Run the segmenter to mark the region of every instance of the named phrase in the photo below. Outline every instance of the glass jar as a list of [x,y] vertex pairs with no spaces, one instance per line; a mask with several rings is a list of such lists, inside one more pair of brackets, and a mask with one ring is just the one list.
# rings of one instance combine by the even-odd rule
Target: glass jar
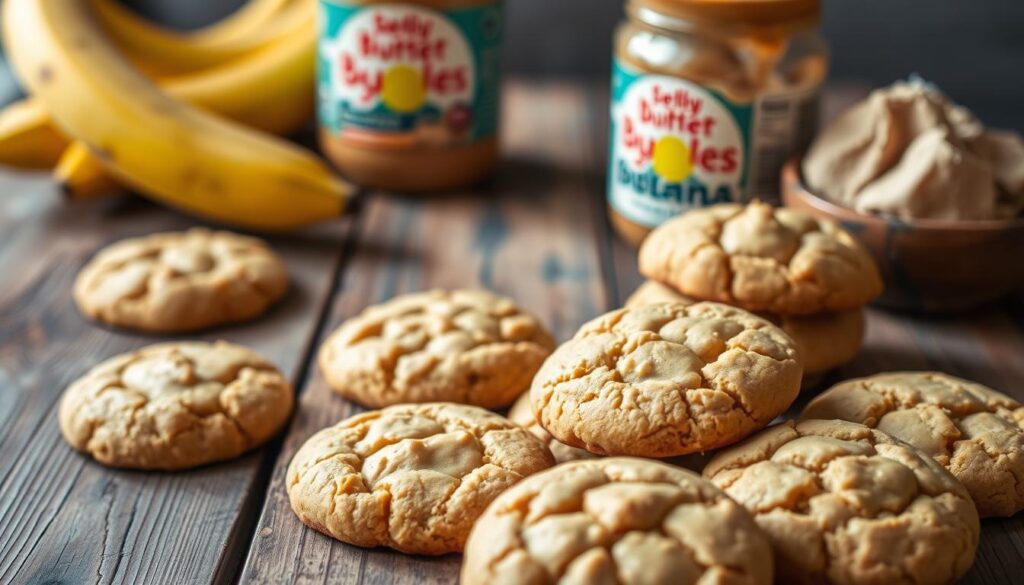
[[318,64],[318,109],[321,149],[346,177],[364,186],[412,192],[443,190],[468,185],[482,178],[496,163],[502,33],[502,0],[404,0],[400,3],[370,0],[321,0]]
[[638,245],[653,227],[689,209],[729,201],[744,202],[754,198],[778,202],[780,168],[788,157],[807,147],[816,129],[820,88],[827,71],[828,49],[818,30],[820,8],[818,0],[629,0],[626,5],[627,18],[616,31],[613,67],[608,185],[608,203],[613,225],[626,240]]

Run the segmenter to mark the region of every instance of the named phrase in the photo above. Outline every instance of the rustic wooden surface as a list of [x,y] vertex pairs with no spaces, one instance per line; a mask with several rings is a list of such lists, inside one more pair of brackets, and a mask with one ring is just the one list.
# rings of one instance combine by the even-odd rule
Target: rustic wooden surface
[[[268,356],[290,376],[300,394],[298,410],[283,438],[238,460],[183,473],[146,473],[109,470],[70,450],[60,438],[55,411],[62,388],[100,359],[162,339],[100,327],[79,317],[67,292],[77,270],[100,246],[123,237],[192,225],[195,221],[140,201],[67,204],[44,177],[0,173],[0,583],[451,583],[458,577],[458,556],[430,559],[351,547],[304,528],[291,513],[284,488],[284,470],[297,447],[314,432],[359,409],[329,392],[314,363],[318,341],[347,316],[396,294],[433,287],[483,286],[514,297],[549,323],[560,340],[570,336],[580,323],[619,304],[639,284],[634,250],[614,239],[603,210],[606,95],[574,85],[512,84],[507,90],[505,161],[494,179],[474,190],[430,201],[369,195],[353,217],[295,235],[270,239],[291,267],[294,289],[280,307],[252,324],[214,330],[200,337],[245,343]],[[1024,296],[955,318],[927,318],[870,310],[867,344],[857,360],[834,375],[835,379],[893,369],[938,369],[971,378],[1024,400]],[[1018,583],[1024,563],[1024,518],[985,521],[978,559],[965,583]],[[826,106],[831,111],[857,93],[832,92]]]

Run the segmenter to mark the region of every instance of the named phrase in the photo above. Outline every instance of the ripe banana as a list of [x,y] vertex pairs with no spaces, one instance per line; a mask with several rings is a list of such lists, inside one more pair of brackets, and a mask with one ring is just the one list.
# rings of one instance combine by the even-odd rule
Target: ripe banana
[[[275,41],[235,61],[194,74],[160,80],[160,86],[175,97],[255,128],[282,135],[290,134],[304,128],[313,115],[314,110],[316,38],[314,16],[310,14],[303,26]],[[17,103],[9,113],[7,109],[0,112],[0,164],[20,168],[37,169],[54,167],[68,142],[53,124],[47,110],[30,97]]]
[[87,146],[81,142],[72,142],[61,156],[53,172],[54,177],[67,197],[74,200],[86,200],[103,198],[123,192],[123,188],[107,174],[101,163],[91,154]]
[[[305,126],[314,114],[314,79],[316,40],[314,22],[310,18],[307,29],[300,29],[236,62],[198,74],[168,81],[166,88],[170,94],[202,108],[259,129],[278,134],[290,134]],[[53,174],[71,199],[88,199],[112,192],[113,181],[100,181],[102,163],[94,159],[85,145],[79,145],[66,164]]]
[[288,134],[305,127],[314,114],[317,37],[314,13],[310,12],[302,25],[278,39],[232,62],[191,75],[167,79],[161,85],[174,97],[258,129],[277,134]]
[[100,159],[107,171],[144,195],[221,222],[266,229],[284,229],[339,216],[352,189],[333,175],[323,162],[304,149],[186,105],[164,93],[123,58],[97,25],[87,4],[78,0],[5,0],[3,8],[3,29],[7,52],[22,81],[47,108],[62,131],[85,143]]
[[150,23],[115,0],[89,0],[97,17],[107,33],[122,50],[126,52],[141,69],[151,75],[176,75],[215,66],[236,59],[293,30],[314,14],[316,2],[309,0],[254,0],[223,21],[196,32],[178,32]]
[[217,45],[224,42],[230,42],[245,38],[255,34],[260,34],[261,29],[284,11],[305,0],[249,0],[228,16],[212,24],[188,34],[188,40],[202,44]]
[[0,162],[9,166],[26,169],[40,169],[51,168],[68,144],[61,134],[55,131],[49,123],[51,118],[45,107],[30,98],[10,104],[0,112]]

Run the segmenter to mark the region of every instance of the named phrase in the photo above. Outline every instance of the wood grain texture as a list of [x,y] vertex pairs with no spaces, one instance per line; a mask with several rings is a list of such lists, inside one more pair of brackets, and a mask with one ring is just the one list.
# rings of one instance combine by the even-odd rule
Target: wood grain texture
[[[172,337],[144,336],[100,326],[81,317],[69,296],[75,273],[94,252],[107,243],[129,236],[188,227],[196,222],[146,203],[128,200],[87,204],[67,204],[44,179],[4,175],[0,184],[0,274],[6,275],[0,282],[0,578],[0,583],[206,583],[233,580],[263,494],[265,454],[260,450],[233,461],[182,473],[146,473],[108,469],[73,451],[61,438],[55,413],[60,395],[68,384],[104,358]],[[255,348],[297,381],[330,290],[339,255],[339,224],[308,234],[271,241],[288,265],[293,287],[283,302],[263,317],[249,324],[215,330],[197,337],[210,340],[221,338]]]
[[[505,142],[507,161],[487,188],[487,196],[469,193],[429,201],[374,198],[367,207],[353,258],[346,263],[338,297],[330,318],[331,328],[366,307],[398,294],[432,288],[484,287],[512,297],[551,326],[556,337],[563,340],[574,333],[579,324],[609,308],[600,256],[593,243],[603,220],[601,194],[594,191],[593,136],[581,89],[565,86],[513,86],[506,95]],[[286,467],[295,451],[311,434],[362,409],[333,394],[317,371],[301,394],[301,407],[273,471],[268,497],[240,581],[244,583],[454,583],[459,569],[459,555],[429,558],[400,555],[383,549],[366,550],[340,543],[301,525],[291,510],[284,484]]]

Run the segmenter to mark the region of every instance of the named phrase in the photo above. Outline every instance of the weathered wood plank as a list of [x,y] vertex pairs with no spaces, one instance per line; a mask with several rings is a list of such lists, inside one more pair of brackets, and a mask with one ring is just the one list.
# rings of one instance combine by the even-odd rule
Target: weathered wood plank
[[[514,86],[506,94],[505,140],[507,159],[492,182],[479,192],[429,200],[376,198],[368,204],[355,254],[342,274],[341,292],[330,318],[332,326],[369,305],[402,293],[434,287],[485,287],[513,297],[548,323],[558,338],[567,338],[585,320],[605,310],[610,300],[605,295],[601,263],[594,241],[601,198],[579,196],[594,191],[595,165],[590,147],[594,138],[587,120],[583,91],[560,85]],[[241,578],[241,583],[453,583],[459,567],[458,555],[432,559],[396,554],[386,550],[365,550],[340,543],[302,526],[291,511],[284,484],[286,467],[295,451],[310,435],[360,409],[331,393],[317,372],[301,394],[301,407],[273,471],[268,497]]]
[[[102,244],[125,237],[195,225],[191,219],[146,203],[131,200],[88,204],[65,204],[46,179],[2,174],[0,181],[0,293],[0,583],[206,583],[232,580],[262,497],[268,451],[260,450],[233,461],[182,473],[143,473],[108,469],[72,451],[60,437],[55,408],[65,386],[96,363],[112,355],[164,339],[105,328],[82,319],[68,294],[77,270]],[[294,287],[284,302],[264,317],[250,324],[216,330],[199,338],[222,338],[255,348],[297,381],[338,266],[342,225],[336,224],[298,236],[271,240],[288,265]]]

